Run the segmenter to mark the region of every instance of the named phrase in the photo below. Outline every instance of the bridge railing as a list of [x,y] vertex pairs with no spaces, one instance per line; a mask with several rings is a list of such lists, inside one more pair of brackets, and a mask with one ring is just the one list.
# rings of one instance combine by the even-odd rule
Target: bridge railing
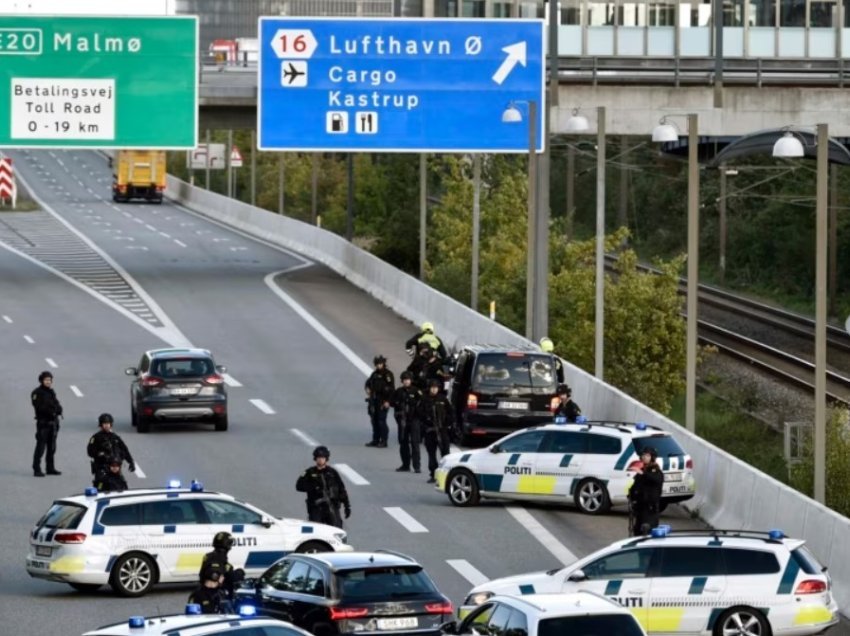
[[[590,417],[626,421],[642,421],[673,432],[693,458],[698,495],[684,506],[714,527],[766,530],[779,527],[789,536],[804,538],[810,548],[829,568],[834,584],[833,593],[841,609],[850,607],[850,561],[847,557],[847,547],[850,543],[850,520],[806,497],[712,445],[617,389],[565,361],[565,372],[577,401]],[[297,252],[329,267],[376,298],[399,315],[417,324],[425,320],[433,322],[448,345],[480,342],[529,343],[526,339],[381,260],[329,231],[210,192],[169,176],[167,194],[196,212],[237,228],[249,234]]]

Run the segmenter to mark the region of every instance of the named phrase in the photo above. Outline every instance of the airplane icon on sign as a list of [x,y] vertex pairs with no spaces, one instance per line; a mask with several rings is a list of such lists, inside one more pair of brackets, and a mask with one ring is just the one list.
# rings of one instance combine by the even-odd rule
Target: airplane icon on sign
[[303,60],[290,60],[288,61],[283,61],[281,67],[281,85],[284,87],[303,87],[307,85],[307,61]]

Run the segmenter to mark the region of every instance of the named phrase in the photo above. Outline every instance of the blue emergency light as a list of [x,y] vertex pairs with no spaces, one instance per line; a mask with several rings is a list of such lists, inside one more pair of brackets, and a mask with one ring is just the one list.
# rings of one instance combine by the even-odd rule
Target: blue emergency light
[[557,424],[566,424],[568,419],[564,416],[556,416],[554,419],[554,423]]
[[635,425],[636,430],[640,430],[642,431],[647,429],[647,424],[643,422],[637,422]]
[[190,485],[190,490],[193,492],[203,492],[204,488],[203,484],[200,482],[196,480],[192,480],[191,484]]
[[181,481],[177,479],[170,479],[167,483],[167,488],[172,489],[176,489],[181,487]]
[[771,529],[768,533],[770,539],[775,540],[780,540],[786,536],[782,530],[776,529]]
[[668,532],[669,526],[662,525],[652,529],[650,535],[654,538],[661,538],[666,537]]
[[98,489],[92,486],[89,486],[84,489],[84,493],[86,497],[96,496],[98,493]]
[[202,609],[200,604],[190,603],[185,606],[185,615],[198,615],[202,614]]
[[584,423],[588,421],[586,416],[580,415],[576,417],[576,423]]
[[130,616],[128,623],[130,629],[135,629],[144,628],[145,624],[145,618],[142,616]]
[[238,610],[239,615],[245,617],[256,616],[257,612],[257,609],[254,605],[241,605]]
[[659,527],[663,529],[665,534],[665,536],[671,532],[672,531],[672,527],[670,525],[666,524],[661,524]]

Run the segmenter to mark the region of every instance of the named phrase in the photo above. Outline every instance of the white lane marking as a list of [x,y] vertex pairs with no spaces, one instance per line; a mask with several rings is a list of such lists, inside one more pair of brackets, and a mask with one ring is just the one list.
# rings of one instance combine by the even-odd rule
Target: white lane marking
[[28,335],[24,335],[23,337],[27,343],[32,344],[34,343],[34,339],[32,338]]
[[142,219],[137,217],[133,219],[135,223],[136,222],[140,224],[143,224],[144,222]]
[[257,408],[264,413],[270,415],[276,413],[264,400],[260,399],[250,399],[250,402]]
[[2,317],[4,321],[10,324],[14,322],[13,321],[9,316],[5,315],[2,316]]
[[78,387],[74,385],[70,385],[70,390],[74,393],[76,397],[83,397],[83,394]]
[[489,581],[488,577],[487,577],[467,561],[463,559],[447,559],[447,563],[469,582],[471,585],[476,586],[480,585]]
[[187,245],[181,241],[177,239],[174,239],[174,242],[180,246],[185,248]]
[[136,469],[134,473],[138,478],[145,479],[146,475],[142,470],[138,464],[139,463],[136,463],[135,468]]
[[568,565],[573,563],[577,560],[576,556],[553,535],[536,520],[525,508],[514,506],[507,506],[506,509],[520,524],[564,565]]
[[58,368],[58,366],[55,361],[51,358],[45,358],[45,360],[50,367],[54,368]]
[[308,435],[304,433],[298,429],[293,428],[289,431],[309,446],[314,447],[318,446],[320,442],[318,442]]
[[277,285],[274,280],[277,275],[312,265],[306,262],[301,265],[268,274],[264,279],[265,284],[294,311],[329,343],[334,347],[362,373],[368,377],[374,369],[361,359],[346,345],[326,328],[303,307]]
[[400,524],[411,533],[427,533],[428,529],[417,521],[410,515],[400,507],[384,507],[384,510]]
[[222,377],[227,385],[233,387],[242,387],[243,385],[229,374],[225,372]]
[[170,239],[171,239],[171,236],[169,234],[160,231],[159,234],[165,238]]
[[335,468],[347,478],[352,483],[356,485],[368,485],[371,483],[363,477],[347,464],[334,464]]
[[145,227],[150,230],[154,232],[155,232],[159,231],[153,226],[149,224],[146,224]]

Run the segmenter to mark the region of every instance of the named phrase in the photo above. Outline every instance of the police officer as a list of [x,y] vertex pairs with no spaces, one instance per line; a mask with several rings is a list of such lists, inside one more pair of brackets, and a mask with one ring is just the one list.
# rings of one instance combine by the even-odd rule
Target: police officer
[[560,384],[557,388],[557,394],[560,400],[559,404],[554,414],[556,417],[561,416],[566,417],[566,421],[572,423],[576,422],[578,417],[582,414],[580,407],[571,399],[571,388],[565,384]]
[[213,538],[213,550],[204,555],[199,573],[200,581],[210,580],[212,573],[219,574],[219,587],[226,597],[233,601],[236,586],[244,577],[244,570],[233,568],[228,559],[228,554],[234,543],[234,538],[229,532],[220,531]]
[[309,520],[342,528],[343,524],[339,509],[343,506],[346,520],[351,514],[351,506],[345,486],[338,472],[328,464],[330,452],[326,446],[319,446],[314,449],[313,454],[315,465],[304,471],[299,477],[296,483],[296,490],[307,494],[306,504]]
[[399,472],[406,472],[410,470],[411,464],[416,474],[421,472],[420,448],[421,442],[420,426],[416,410],[422,395],[421,391],[412,384],[412,374],[408,371],[404,371],[401,375],[402,385],[397,388],[393,394],[392,403],[398,428],[398,437],[401,460],[401,466],[395,470]]
[[196,604],[200,606],[202,614],[214,614],[219,613],[225,600],[221,588],[222,576],[220,572],[212,570],[208,570],[202,573],[202,579],[198,587],[190,595],[187,602],[191,604]]
[[631,530],[634,536],[648,534],[650,530],[658,525],[659,519],[659,509],[664,479],[663,471],[657,463],[657,452],[655,448],[647,446],[642,449],[640,457],[642,465],[636,469],[636,474],[634,482],[629,491],[629,501],[631,516],[633,523]]
[[548,337],[544,337],[539,340],[539,346],[544,353],[552,354],[555,360],[556,373],[558,382],[563,384],[564,380],[564,375],[563,366],[559,358],[554,353],[554,342]]
[[412,361],[407,370],[410,371],[413,377],[413,383],[423,394],[427,393],[431,380],[443,381],[444,377],[442,362],[436,353],[427,342],[419,344],[419,353],[416,358]]
[[100,476],[109,470],[108,464],[111,458],[117,458],[128,463],[129,470],[135,473],[135,463],[126,445],[118,434],[113,432],[113,417],[108,413],[102,413],[98,418],[98,423],[100,430],[91,437],[88,443],[87,452],[91,462],[91,471],[94,476],[94,483],[96,487]]
[[108,470],[95,477],[96,487],[100,492],[121,491],[128,489],[128,485],[124,477],[121,472],[122,460],[120,457],[112,457],[108,462]]
[[450,452],[450,438],[454,425],[454,415],[451,405],[445,396],[440,391],[442,383],[438,380],[431,380],[428,391],[421,399],[417,411],[419,420],[421,424],[424,442],[428,456],[429,479],[426,483],[436,483],[434,473],[438,465],[437,456],[437,449],[443,457]]
[[53,379],[52,372],[44,371],[38,376],[39,386],[31,392],[31,402],[35,411],[36,429],[36,444],[34,452],[32,466],[35,477],[44,477],[45,473],[41,471],[41,457],[45,455],[46,475],[61,475],[60,471],[55,469],[54,458],[59,427],[59,419],[63,413],[63,409],[52,387]]
[[434,325],[430,322],[423,322],[418,333],[414,334],[411,338],[406,341],[405,348],[409,350],[415,347],[418,349],[418,346],[423,343],[427,343],[437,354],[442,360],[448,356],[446,350],[440,338],[435,335],[434,330]]
[[387,418],[394,387],[394,375],[386,366],[386,357],[379,355],[374,358],[375,369],[365,383],[366,399],[372,427],[372,440],[365,445],[369,447],[387,448],[388,434]]

